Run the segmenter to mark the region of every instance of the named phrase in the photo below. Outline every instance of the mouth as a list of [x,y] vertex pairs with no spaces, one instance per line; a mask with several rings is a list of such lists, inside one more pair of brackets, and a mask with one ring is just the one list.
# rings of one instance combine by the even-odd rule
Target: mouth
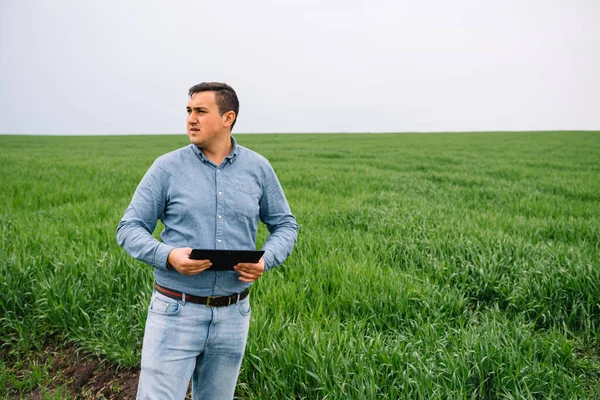
[[189,130],[191,132],[198,132],[201,130],[195,127],[190,127]]

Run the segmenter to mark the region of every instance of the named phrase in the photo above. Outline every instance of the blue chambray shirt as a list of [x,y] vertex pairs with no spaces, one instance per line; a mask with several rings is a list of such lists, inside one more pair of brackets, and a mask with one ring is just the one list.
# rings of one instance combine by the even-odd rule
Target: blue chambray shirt
[[[187,276],[166,267],[168,254],[174,248],[184,247],[212,249],[256,250],[256,235],[259,219],[266,225],[270,234],[264,246],[265,271],[282,263],[291,253],[297,238],[298,226],[274,171],[269,163],[263,156],[240,145],[231,137],[233,147],[229,156],[218,166],[211,162],[198,147],[192,144],[159,157],[149,169],[139,184],[127,209],[117,229],[117,241],[131,256],[155,267],[155,280],[159,285],[197,296],[223,296],[240,292],[252,284],[240,281],[237,271],[212,271],[208,269],[196,275]],[[159,218],[165,227],[158,241],[152,234]]]

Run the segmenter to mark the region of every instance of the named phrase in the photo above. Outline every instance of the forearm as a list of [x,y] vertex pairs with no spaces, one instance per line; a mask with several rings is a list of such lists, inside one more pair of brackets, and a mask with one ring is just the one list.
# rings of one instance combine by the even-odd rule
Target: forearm
[[166,269],[168,254],[174,247],[161,242],[154,237],[147,229],[134,220],[124,218],[119,224],[117,231],[117,241],[122,248],[131,256],[141,261],[157,268]]
[[291,253],[296,242],[299,228],[294,217],[291,215],[287,215],[281,222],[274,226],[268,226],[270,234],[263,248],[265,252],[264,256],[265,262],[265,270],[275,267],[283,263],[285,260]]

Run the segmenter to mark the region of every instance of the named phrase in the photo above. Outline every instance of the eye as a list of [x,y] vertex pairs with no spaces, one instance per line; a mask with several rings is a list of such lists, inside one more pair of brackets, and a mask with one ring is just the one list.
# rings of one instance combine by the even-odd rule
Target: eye
[[187,108],[189,109],[186,109],[187,114],[190,114],[191,113],[191,109]]

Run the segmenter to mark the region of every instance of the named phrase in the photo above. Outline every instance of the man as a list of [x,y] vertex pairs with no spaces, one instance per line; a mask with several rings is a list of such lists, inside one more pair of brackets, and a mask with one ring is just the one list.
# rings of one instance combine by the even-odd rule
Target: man
[[[264,157],[237,144],[231,133],[240,109],[235,91],[225,83],[200,83],[190,88],[187,109],[187,133],[192,144],[159,157],[143,177],[117,229],[117,241],[130,255],[154,267],[155,288],[149,307],[143,343],[138,399],[184,399],[191,377],[193,399],[232,399],[245,347],[249,324],[250,307],[248,289],[265,272],[282,263],[290,254],[297,238],[298,226],[272,167]],[[267,226],[270,234],[263,248],[264,254],[258,263],[239,263],[230,271],[211,271],[211,261],[189,259],[192,248],[250,250],[256,248],[256,232],[259,219]],[[159,218],[165,227],[158,242],[152,234]]]

